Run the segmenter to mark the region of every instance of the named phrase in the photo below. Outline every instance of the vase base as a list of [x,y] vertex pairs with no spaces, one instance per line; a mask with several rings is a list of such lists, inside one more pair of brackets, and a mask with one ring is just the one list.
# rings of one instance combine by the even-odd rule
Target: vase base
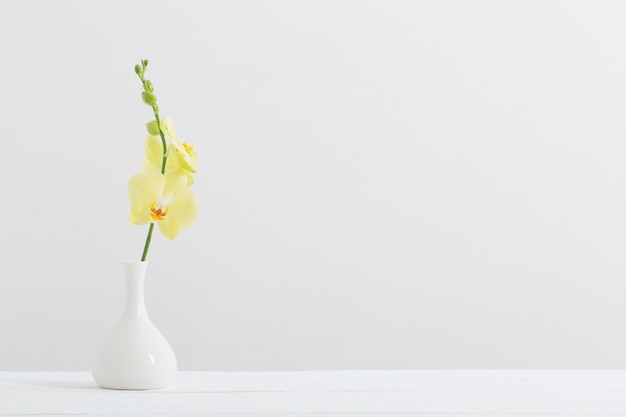
[[167,387],[167,385],[163,386],[153,387],[123,387],[111,386],[99,385],[100,388],[109,390],[120,391],[141,391],[158,390],[163,389]]
[[99,378],[92,373],[93,378],[100,388],[112,390],[142,391],[163,389],[169,386],[174,378],[167,378],[167,381],[163,378],[152,380],[135,381],[123,380],[112,380],[109,378]]

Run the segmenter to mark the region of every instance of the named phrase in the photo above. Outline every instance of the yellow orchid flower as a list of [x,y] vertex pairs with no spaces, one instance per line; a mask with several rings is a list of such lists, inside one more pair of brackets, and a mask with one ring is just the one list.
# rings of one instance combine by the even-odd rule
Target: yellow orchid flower
[[[155,171],[160,172],[162,164],[163,153],[162,144],[160,137],[149,135],[146,139],[144,147],[145,149],[145,157],[142,166],[144,171]],[[186,185],[190,186],[194,183],[194,179],[192,173],[181,166],[179,159],[174,157],[168,157],[166,164],[166,173],[179,176],[184,177],[186,181]],[[175,153],[170,153],[171,156]]]
[[169,153],[168,158],[172,158],[181,168],[193,173],[195,173],[198,162],[198,155],[193,145],[183,142],[181,138],[177,136],[173,122],[171,118],[166,118],[165,120],[161,119],[161,127],[164,133],[168,138],[172,146],[173,152]]
[[137,225],[150,224],[141,258],[142,262],[146,260],[155,224],[157,224],[162,233],[170,239],[174,239],[181,230],[191,225],[198,216],[198,208],[195,194],[187,187],[195,181],[191,173],[195,173],[198,162],[198,155],[193,146],[184,142],[177,136],[172,120],[159,117],[159,106],[152,82],[144,77],[148,60],[141,60],[141,65],[135,65],[135,72],[143,85],[142,100],[152,108],[154,119],[145,125],[149,134],[145,144],[146,156],[143,162],[143,172],[132,177],[128,186],[128,192],[131,205],[130,222]]
[[128,218],[132,224],[139,225],[157,223],[160,230],[166,237],[173,240],[181,230],[192,225],[198,216],[198,208],[196,196],[191,189],[187,187],[182,176],[168,174],[164,175],[159,172],[147,171],[133,176],[128,185],[128,193],[131,205],[131,212]]

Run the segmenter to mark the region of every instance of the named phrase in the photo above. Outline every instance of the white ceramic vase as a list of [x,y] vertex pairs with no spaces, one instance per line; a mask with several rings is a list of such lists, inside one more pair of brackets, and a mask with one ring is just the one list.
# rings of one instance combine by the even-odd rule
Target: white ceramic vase
[[92,375],[97,384],[103,388],[131,390],[143,390],[164,388],[173,380],[177,367],[176,357],[170,345],[149,318],[144,304],[144,280],[147,267],[147,263],[138,261],[128,261],[123,263],[126,289],[126,298],[125,307],[122,317],[105,340],[93,363]]

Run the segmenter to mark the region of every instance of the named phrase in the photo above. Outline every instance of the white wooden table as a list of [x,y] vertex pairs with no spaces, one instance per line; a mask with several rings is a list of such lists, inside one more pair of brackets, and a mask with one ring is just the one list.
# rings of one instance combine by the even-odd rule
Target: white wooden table
[[626,370],[427,370],[423,371],[335,371],[313,372],[179,372],[173,385],[167,389],[151,391],[119,391],[99,389],[86,372],[43,373],[14,372],[0,372],[0,416],[217,416],[337,417],[362,415],[372,417],[401,415],[454,417],[465,416],[595,416],[626,416]]

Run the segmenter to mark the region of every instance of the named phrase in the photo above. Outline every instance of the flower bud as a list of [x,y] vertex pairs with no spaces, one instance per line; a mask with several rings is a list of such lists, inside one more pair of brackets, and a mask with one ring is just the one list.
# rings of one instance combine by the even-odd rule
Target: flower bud
[[135,65],[134,69],[136,74],[139,75],[142,73],[142,67],[139,65]]
[[144,102],[148,105],[153,106],[155,106],[157,101],[157,97],[153,93],[148,91],[144,91],[143,93],[142,91],[142,98]]
[[145,59],[141,61],[142,63],[142,65],[145,69],[148,65],[148,60],[145,60]]
[[154,90],[153,86],[150,80],[146,80],[145,85],[145,89],[146,91],[153,92]]
[[149,134],[153,136],[159,136],[160,134],[160,132],[158,124],[156,120],[152,120],[146,124],[146,127]]

